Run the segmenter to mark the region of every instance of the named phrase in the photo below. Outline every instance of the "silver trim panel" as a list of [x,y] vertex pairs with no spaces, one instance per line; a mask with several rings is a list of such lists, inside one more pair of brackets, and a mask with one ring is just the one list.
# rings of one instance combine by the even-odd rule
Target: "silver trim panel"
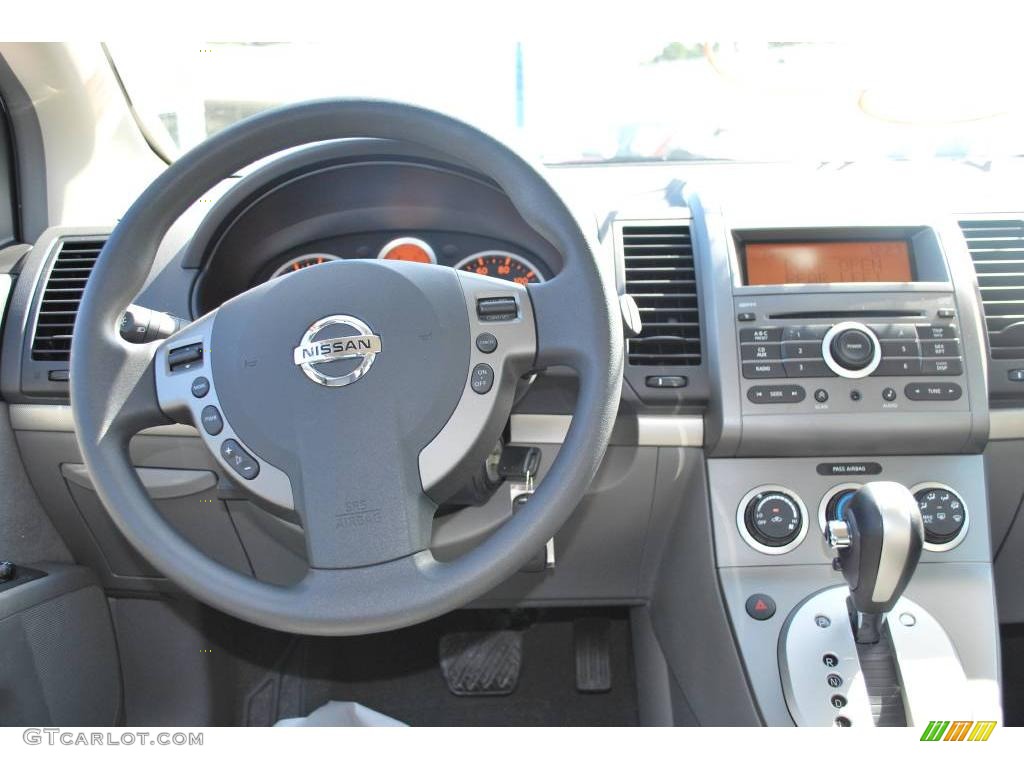
[[[702,447],[704,440],[704,417],[697,415],[638,415],[634,421],[620,419],[610,441],[611,445],[633,445],[647,447]],[[539,414],[511,414],[511,442],[531,444],[560,444],[564,441],[572,419],[571,415]]]
[[992,408],[989,413],[989,441],[1024,439],[1024,408]]

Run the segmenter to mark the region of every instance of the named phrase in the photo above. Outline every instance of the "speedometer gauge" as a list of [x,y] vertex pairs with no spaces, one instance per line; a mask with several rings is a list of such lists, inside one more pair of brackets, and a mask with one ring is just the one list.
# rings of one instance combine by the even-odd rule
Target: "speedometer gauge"
[[339,260],[340,257],[331,254],[321,253],[313,253],[311,254],[304,254],[290,259],[275,269],[271,276],[271,279],[305,268],[328,262],[329,261]]
[[421,263],[436,264],[436,257],[431,246],[421,239],[412,237],[403,237],[391,241],[382,248],[378,256],[379,259],[408,261]]
[[521,284],[536,283],[544,282],[544,277],[534,265],[523,257],[504,251],[493,250],[476,253],[464,259],[455,265],[456,269],[472,272],[482,275],[494,277]]

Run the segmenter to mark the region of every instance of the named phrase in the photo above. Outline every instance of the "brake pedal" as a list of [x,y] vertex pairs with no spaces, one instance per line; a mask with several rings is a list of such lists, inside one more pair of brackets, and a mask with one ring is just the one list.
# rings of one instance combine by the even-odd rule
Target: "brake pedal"
[[612,686],[610,651],[610,620],[602,618],[582,618],[574,621],[574,638],[577,691],[589,693],[597,693],[610,691]]
[[522,663],[522,636],[520,632],[508,630],[489,632],[463,632],[446,634],[441,637],[439,644],[440,664],[449,690],[456,696],[498,696],[511,694],[517,685]]

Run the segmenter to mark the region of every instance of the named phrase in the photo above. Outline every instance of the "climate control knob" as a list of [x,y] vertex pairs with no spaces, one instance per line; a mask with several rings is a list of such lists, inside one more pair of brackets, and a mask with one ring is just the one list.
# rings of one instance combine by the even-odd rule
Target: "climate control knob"
[[962,499],[951,488],[935,483],[925,483],[912,489],[914,496],[918,503],[925,529],[925,548],[934,551],[943,551],[956,547],[966,534],[969,521],[967,510]]
[[757,550],[771,554],[779,554],[789,551],[799,544],[806,533],[806,510],[797,496],[788,490],[773,486],[764,486],[751,492],[741,501],[737,522],[744,539]]
[[855,322],[843,322],[832,327],[826,334],[822,343],[822,351],[825,362],[834,373],[847,378],[860,378],[869,375],[877,368],[881,360],[881,350],[879,342],[873,331],[863,324]]

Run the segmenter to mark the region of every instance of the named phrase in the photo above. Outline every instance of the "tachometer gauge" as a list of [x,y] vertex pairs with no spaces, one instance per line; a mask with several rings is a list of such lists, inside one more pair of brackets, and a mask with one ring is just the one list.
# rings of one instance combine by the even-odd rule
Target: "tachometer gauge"
[[331,254],[319,253],[313,253],[311,254],[304,254],[290,259],[278,267],[271,275],[271,279],[308,267],[314,266],[331,261],[338,260],[340,257]]
[[436,256],[431,246],[421,239],[412,237],[403,237],[391,241],[384,246],[378,255],[379,259],[408,261],[422,263],[436,264]]
[[498,278],[521,284],[544,282],[544,277],[534,265],[523,257],[504,251],[493,250],[476,253],[464,259],[456,264],[454,268],[479,274]]

